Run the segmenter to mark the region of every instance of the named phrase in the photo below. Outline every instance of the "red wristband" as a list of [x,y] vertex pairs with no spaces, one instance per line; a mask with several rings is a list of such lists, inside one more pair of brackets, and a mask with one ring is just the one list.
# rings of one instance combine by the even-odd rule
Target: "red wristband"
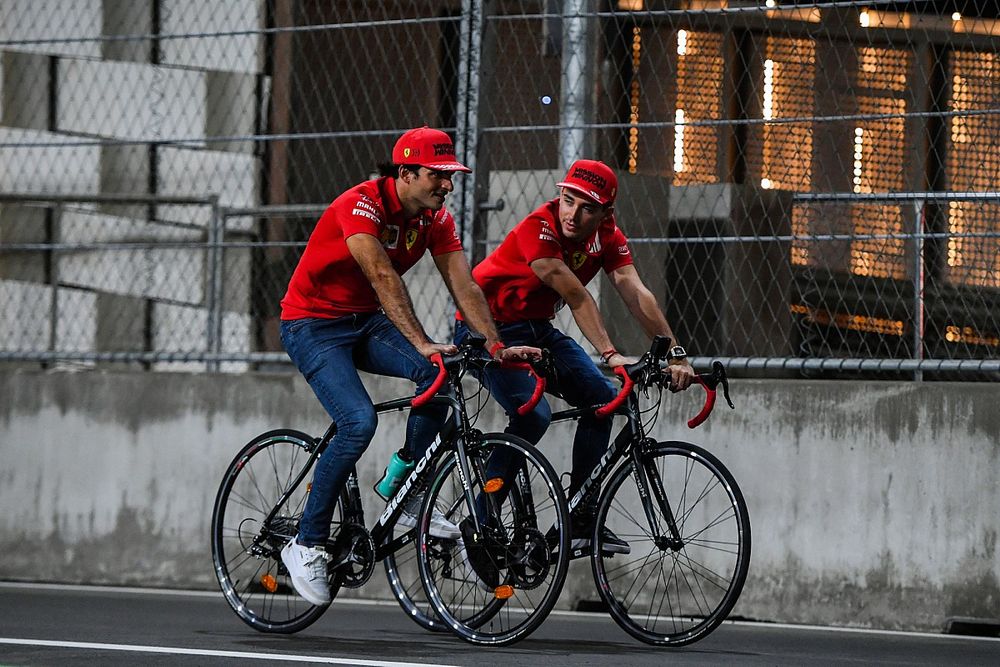
[[488,351],[491,357],[495,357],[498,351],[505,348],[504,342],[498,340],[498,341],[493,344]]
[[601,353],[600,357],[602,361],[606,364],[609,358],[619,352],[613,347],[612,347]]

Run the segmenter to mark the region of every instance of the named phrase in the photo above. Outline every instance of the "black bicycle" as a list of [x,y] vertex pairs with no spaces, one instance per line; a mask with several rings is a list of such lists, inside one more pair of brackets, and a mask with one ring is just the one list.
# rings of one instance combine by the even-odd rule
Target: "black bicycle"
[[[505,645],[521,640],[537,628],[555,604],[566,575],[568,558],[552,558],[549,546],[554,534],[558,553],[565,553],[569,546],[568,509],[557,475],[546,459],[526,441],[503,433],[481,433],[471,426],[460,381],[465,372],[497,362],[482,358],[481,341],[473,341],[451,356],[434,358],[440,369],[436,383],[423,395],[376,404],[377,413],[397,411],[430,403],[449,405],[452,411],[442,435],[428,449],[370,529],[365,527],[362,501],[356,475],[352,473],[337,504],[326,549],[332,556],[328,570],[332,598],[343,588],[357,588],[369,580],[378,561],[384,560],[391,589],[411,618],[431,630],[442,626],[474,644]],[[245,623],[262,632],[294,633],[308,626],[322,616],[328,605],[315,606],[295,594],[279,554],[295,535],[311,485],[307,480],[317,458],[322,455],[336,431],[333,423],[319,439],[295,430],[279,429],[259,435],[242,448],[226,471],[215,502],[211,530],[214,570],[228,604]],[[520,460],[516,494],[497,493],[503,482],[486,474],[486,461],[496,454]],[[430,524],[435,512],[462,529],[460,537],[441,538],[430,535]],[[417,494],[424,494],[415,528],[399,526],[397,522],[408,502]],[[400,566],[415,555],[425,598],[416,594],[411,577],[400,575]]]
[[[594,494],[599,496],[590,546],[572,550],[570,559],[590,556],[597,589],[615,622],[632,636],[648,644],[678,646],[696,642],[711,633],[730,613],[742,590],[750,563],[751,529],[746,502],[733,475],[713,454],[694,444],[678,441],[658,442],[646,435],[657,419],[663,389],[669,385],[669,374],[662,372],[669,357],[670,339],[656,336],[649,351],[636,363],[614,369],[624,383],[617,397],[606,405],[555,412],[552,421],[574,419],[595,411],[598,416],[623,415],[627,421],[583,486],[569,500],[569,511],[593,505]],[[733,407],[724,365],[714,361],[713,370],[695,378],[707,393],[702,411],[687,423],[692,429],[704,421],[714,408],[717,387],[721,385],[729,407]],[[604,543],[605,528],[629,544],[626,548]],[[652,407],[641,409],[639,391],[652,399]]]

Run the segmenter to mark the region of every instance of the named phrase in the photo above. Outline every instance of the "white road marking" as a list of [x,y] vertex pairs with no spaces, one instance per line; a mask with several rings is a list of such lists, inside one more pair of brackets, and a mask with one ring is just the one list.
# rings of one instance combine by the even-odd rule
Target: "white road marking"
[[87,642],[58,641],[11,638],[0,638],[0,644],[49,647],[56,648],[70,648],[130,652],[233,658],[248,660],[263,660],[360,666],[366,667],[452,667],[433,663],[422,663],[358,659],[271,653],[263,653],[154,646]]

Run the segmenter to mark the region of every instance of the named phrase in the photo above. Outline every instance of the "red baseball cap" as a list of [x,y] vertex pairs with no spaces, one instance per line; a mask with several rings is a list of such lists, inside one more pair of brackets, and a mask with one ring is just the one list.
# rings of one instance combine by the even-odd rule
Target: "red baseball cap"
[[454,144],[451,138],[443,131],[425,126],[409,130],[402,135],[396,143],[392,152],[392,163],[399,165],[417,165],[440,171],[452,171],[471,172],[472,170],[456,160]]
[[617,178],[613,170],[601,161],[582,159],[574,162],[569,169],[565,179],[557,184],[558,187],[568,188],[592,200],[601,206],[605,206],[613,203],[617,194],[618,183]]

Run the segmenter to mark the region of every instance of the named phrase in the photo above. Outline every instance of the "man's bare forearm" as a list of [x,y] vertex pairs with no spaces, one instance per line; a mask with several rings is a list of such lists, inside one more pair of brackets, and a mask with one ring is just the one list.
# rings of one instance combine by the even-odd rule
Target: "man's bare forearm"
[[463,318],[471,328],[486,337],[488,349],[496,343],[501,341],[493,319],[490,313],[488,304],[480,287],[470,279],[464,289],[456,291],[453,295]]
[[386,315],[406,338],[418,349],[431,342],[422,325],[416,317],[414,308],[405,285],[397,273],[393,272],[371,283],[376,292],[381,305]]
[[603,353],[614,347],[595,301],[587,290],[583,288],[583,294],[575,294],[572,302],[567,301],[575,320],[581,331],[587,339],[594,347],[598,353]]
[[419,350],[423,349],[431,342],[415,313],[412,303],[405,285],[388,258],[378,241],[373,236],[358,234],[346,239],[349,249],[374,290],[386,315],[403,335]]

